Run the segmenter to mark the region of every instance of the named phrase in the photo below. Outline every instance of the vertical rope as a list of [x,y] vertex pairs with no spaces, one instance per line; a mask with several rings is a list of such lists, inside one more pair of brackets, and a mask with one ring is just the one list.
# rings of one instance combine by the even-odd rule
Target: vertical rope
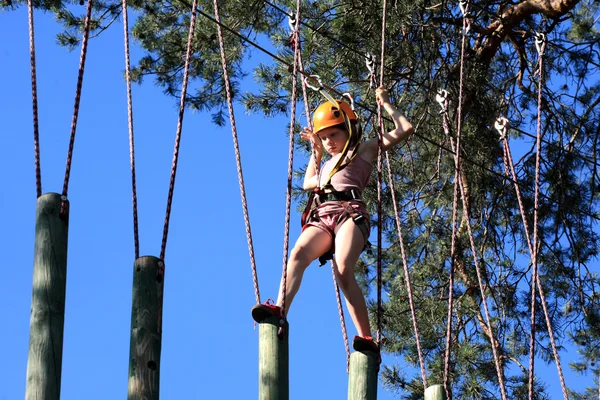
[[[381,106],[378,101],[377,108],[379,129],[378,140],[377,173],[378,178],[377,187],[377,210],[378,214],[377,229],[377,332],[376,337],[377,341],[381,346],[382,330],[382,287],[383,283],[382,278],[382,216],[383,212],[382,203],[382,187],[383,175],[382,148],[383,144],[382,137],[385,128],[382,115]],[[382,20],[381,41],[381,45],[380,86],[383,86],[384,80],[385,43],[386,19],[387,1],[383,0]]]
[[133,118],[132,95],[131,84],[130,61],[130,45],[129,41],[127,0],[122,0],[123,17],[124,27],[124,40],[126,72],[127,97],[128,111],[128,125],[129,137],[130,159],[130,163],[132,186],[132,200],[134,239],[135,259],[139,259],[139,239],[138,216],[137,201],[136,178],[135,159],[134,136]]
[[336,299],[338,310],[340,317],[342,334],[344,339],[345,347],[347,358],[346,368],[349,373],[350,359],[350,349],[345,320],[344,315],[339,286],[337,283],[337,279],[335,271],[337,270],[337,265],[333,257],[331,261],[333,279],[336,295]]
[[[545,297],[539,274],[535,274],[535,279],[543,308],[549,334],[551,344],[557,368],[562,391],[564,399],[568,400],[569,397],[563,373],[559,355],[556,346],[553,331]],[[538,48],[539,58],[538,57],[539,69],[538,96],[538,114],[537,123],[538,135],[537,139],[538,153],[540,152],[541,128],[542,103],[543,77],[544,76],[543,61],[546,39],[543,34],[539,34],[535,44]],[[539,250],[539,246],[537,242],[537,221],[534,221],[533,253],[537,259],[537,254]],[[536,191],[535,210],[536,212],[538,208],[537,199],[538,191]],[[536,184],[538,179],[537,174],[538,169],[537,164],[539,162],[536,157]]]
[[[282,332],[286,310],[287,268],[289,244],[289,232],[291,208],[292,181],[293,175],[294,136],[296,105],[297,77],[298,69],[298,62],[299,46],[295,46],[294,51],[294,55],[292,81],[291,106],[289,137],[288,168],[288,173],[286,195],[286,212],[284,232],[283,266],[282,287],[282,305],[281,303],[282,318],[280,321],[280,333]],[[300,15],[300,0],[298,0],[296,7],[296,22],[294,32],[294,40],[298,43],[298,38]]]
[[42,194],[41,167],[40,155],[39,134],[38,104],[37,91],[36,63],[35,50],[34,19],[34,9],[32,0],[28,0],[28,18],[30,47],[30,65],[31,75],[32,97],[33,121],[34,145],[35,168],[37,197],[39,198]]
[[425,390],[428,386],[426,372],[425,363],[421,346],[419,329],[413,297],[413,289],[409,270],[403,241],[403,237],[400,218],[396,200],[394,182],[388,154],[386,151],[386,160],[389,179],[389,185],[391,192],[392,201],[394,209],[396,223],[398,234],[398,240],[400,247],[408,296],[416,342],[417,349],[424,388]]
[[[331,264],[334,287],[336,295],[336,299],[338,307],[338,312],[340,319],[340,324],[344,341],[344,345],[346,350],[347,360],[347,371],[349,371],[350,357],[350,348],[345,319],[340,293],[340,289],[337,280],[335,270],[336,272],[337,267],[335,263],[335,259],[331,259]],[[303,98],[307,123],[312,133],[313,127],[308,100],[307,90],[305,81],[301,79]],[[298,43],[294,44],[299,47],[298,58],[298,64],[299,72],[304,75],[305,71],[302,58],[302,51],[299,35],[298,37]],[[314,147],[311,142],[312,152],[311,158],[313,157],[315,164],[315,173],[318,178],[320,172],[320,163],[317,162],[314,150]]]
[[[455,166],[452,214],[452,232],[450,258],[449,285],[449,295],[447,319],[446,340],[446,345],[444,361],[444,384],[446,393],[449,400],[452,400],[452,391],[450,383],[450,357],[451,345],[454,296],[454,277],[456,258],[457,224],[457,214],[459,193],[458,184],[460,177],[460,165],[459,158],[455,156]],[[451,137],[449,127],[447,109],[444,107],[442,119],[443,128],[447,137]],[[457,148],[454,148],[454,152],[458,155],[458,146],[460,146],[460,135],[457,138]]]
[[[502,370],[497,352],[497,342],[494,336],[484,286],[476,248],[471,228],[469,211],[467,207],[466,196],[463,184],[459,178],[458,183],[463,209],[463,216],[466,223],[469,239],[482,299],[486,321],[487,333],[489,337],[493,355],[502,398],[503,400],[507,400],[505,385]],[[461,47],[460,63],[459,94],[457,112],[457,138],[455,156],[455,163],[459,163],[460,147],[460,142],[462,127],[462,108],[464,69],[464,53],[467,34],[469,28],[468,11],[468,2],[460,2],[463,13],[463,25]]]
[[68,197],[68,187],[70,176],[74,144],[79,111],[80,101],[84,74],[90,28],[92,8],[93,0],[88,0],[82,43],[76,91],[73,116],[72,115],[72,120],[70,138],[67,156],[65,176],[63,185],[60,215],[64,217],[66,210],[66,201]]
[[243,216],[245,225],[247,241],[251,265],[255,296],[257,304],[261,304],[256,264],[251,229],[243,173],[236,125],[233,106],[233,98],[230,86],[230,78],[228,73],[227,62],[225,53],[223,36],[220,24],[220,15],[219,11],[218,0],[214,0],[214,10],[217,28],[218,37],[220,49],[221,62],[223,71],[223,78],[225,86],[234,147],[238,177],[240,191],[242,202]]
[[[182,127],[185,108],[190,60],[192,56],[192,47],[195,28],[196,16],[197,0],[193,0],[188,37],[183,79],[176,135],[171,173],[169,186],[166,213],[163,231],[163,235],[161,248],[160,259],[164,261],[168,234],[170,215],[174,190],[181,137]],[[158,275],[164,279],[164,262],[163,268],[159,268]]]
[[[565,383],[560,360],[554,339],[553,329],[550,320],[545,296],[543,288],[541,284],[541,280],[538,274],[535,280],[540,297],[541,303],[543,309],[553,351],[558,371],[564,398],[568,400],[568,394]],[[526,238],[532,259],[533,257],[533,248],[531,242],[530,232],[523,203],[521,194],[518,183],[513,160],[507,137],[504,140],[504,149],[509,169],[514,185],[525,231]]]

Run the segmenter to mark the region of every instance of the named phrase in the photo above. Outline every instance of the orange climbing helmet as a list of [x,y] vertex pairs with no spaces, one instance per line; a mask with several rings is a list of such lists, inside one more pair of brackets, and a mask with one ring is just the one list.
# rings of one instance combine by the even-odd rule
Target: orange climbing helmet
[[357,122],[357,116],[348,103],[342,100],[337,100],[337,105],[334,105],[331,101],[327,101],[319,106],[315,111],[313,117],[314,134],[316,134],[326,128],[342,124],[345,124],[344,113],[347,117],[349,122]]

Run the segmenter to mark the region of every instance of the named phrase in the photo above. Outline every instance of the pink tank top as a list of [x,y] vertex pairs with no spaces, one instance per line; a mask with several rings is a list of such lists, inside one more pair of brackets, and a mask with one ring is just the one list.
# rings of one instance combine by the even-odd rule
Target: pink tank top
[[[357,155],[347,166],[333,175],[331,182],[332,185],[336,191],[347,191],[351,189],[358,189],[361,193],[366,186],[370,177],[372,168],[372,164],[366,161]],[[321,171],[319,182],[320,186],[326,184],[330,173],[335,166],[338,159],[338,156],[325,162]]]

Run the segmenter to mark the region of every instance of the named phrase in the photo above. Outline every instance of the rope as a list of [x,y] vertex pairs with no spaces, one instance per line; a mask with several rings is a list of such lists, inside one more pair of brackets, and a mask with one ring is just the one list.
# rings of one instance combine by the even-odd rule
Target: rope
[[133,217],[134,237],[135,259],[139,259],[139,232],[138,223],[137,200],[136,180],[134,139],[133,116],[132,95],[131,86],[130,63],[130,49],[129,42],[127,0],[122,0],[124,31],[124,36],[126,75],[128,114],[129,146],[130,150],[130,163],[132,183],[132,195]]
[[[392,201],[394,208],[396,224],[398,232],[398,237],[404,269],[407,291],[415,335],[418,354],[424,389],[428,388],[424,358],[421,347],[419,330],[413,298],[412,285],[403,242],[403,238],[400,219],[396,201],[394,183],[388,154],[386,151],[386,157],[387,169],[389,177],[389,186],[391,191]],[[385,129],[381,110],[382,106],[379,102],[377,107],[380,132],[378,139],[378,158],[377,162],[378,182],[378,233],[377,266],[378,279],[377,296],[377,304],[378,308],[377,315],[377,339],[379,343],[381,339],[381,317],[382,311],[381,302],[382,280],[381,256],[382,212],[382,204],[381,197],[383,176],[382,178],[382,136]],[[380,86],[383,86],[384,76],[386,14],[387,2],[383,0],[383,5],[381,47]],[[374,75],[373,61],[371,56],[371,63],[367,62],[372,78]]]
[[70,138],[67,156],[65,176],[63,185],[61,207],[60,214],[63,218],[66,213],[66,204],[68,193],[68,188],[73,152],[76,131],[81,95],[87,50],[90,27],[93,0],[88,0],[86,15],[84,26],[78,76],[73,114],[71,128]]
[[349,373],[350,361],[350,349],[343,309],[340,293],[339,285],[337,284],[337,280],[335,272],[337,269],[337,265],[333,257],[331,261],[334,286],[336,295],[336,299],[338,310],[340,316],[341,328],[344,341],[347,358],[346,368]]
[[425,363],[421,346],[419,329],[413,297],[413,289],[405,251],[404,247],[401,223],[396,200],[394,184],[388,153],[386,151],[386,157],[387,169],[389,177],[389,184],[391,192],[392,201],[394,208],[396,224],[398,233],[398,237],[403,265],[406,284],[408,297],[415,336],[420,366],[424,389],[428,387],[426,372]]
[[[457,224],[457,214],[459,193],[458,184],[460,177],[460,166],[459,157],[454,157],[455,169],[452,214],[452,229],[450,258],[449,285],[449,297],[447,318],[446,345],[444,361],[444,386],[448,399],[452,400],[452,389],[450,383],[450,365],[453,309],[454,303],[454,277],[456,258]],[[442,124],[446,137],[451,138],[447,110],[448,103],[446,91],[442,91],[438,96],[438,100],[442,108]],[[457,146],[460,146],[460,135],[457,138]]]
[[528,392],[529,400],[533,400],[535,353],[535,345],[536,329],[535,325],[536,291],[536,282],[538,275],[538,266],[537,262],[538,252],[538,235],[539,189],[539,178],[541,147],[541,101],[543,73],[542,67],[543,51],[540,47],[538,60],[539,70],[538,109],[537,120],[536,155],[535,168],[534,198],[533,243],[531,247],[532,276],[531,289],[531,306],[530,328],[531,332],[530,339],[530,350]]
[[[184,73],[181,94],[180,103],[173,158],[169,187],[165,220],[163,231],[160,259],[164,261],[168,234],[170,215],[171,210],[177,167],[183,120],[185,108],[189,69],[190,60],[192,55],[192,46],[195,28],[197,5],[197,0],[194,0],[192,7],[185,62],[184,69]],[[158,273],[159,277],[164,278],[164,262],[163,267],[159,269]]]
[[[379,128],[378,141],[377,174],[378,178],[377,187],[377,209],[378,213],[377,230],[377,341],[381,346],[382,316],[382,226],[382,217],[383,213],[382,206],[382,187],[383,175],[382,150],[383,142],[382,137],[385,129],[382,115],[381,106],[378,101],[377,109]],[[385,41],[386,17],[387,1],[383,0],[382,20],[381,43],[380,86],[383,86],[384,80]]]
[[[344,341],[344,345],[346,350],[347,360],[347,371],[349,371],[350,357],[350,349],[344,313],[340,295],[340,291],[335,272],[337,266],[334,259],[332,259],[331,264],[334,287],[336,294],[336,299],[338,307],[338,312],[340,319],[340,324]],[[307,86],[305,80],[301,79],[303,98],[307,123],[312,133],[313,129],[313,125],[310,115],[310,109],[308,101]],[[303,63],[301,48],[301,43],[298,36],[298,43],[293,42],[294,45],[299,47],[298,58],[298,64],[299,72],[304,75],[305,71]],[[312,152],[312,157],[314,157],[315,167],[315,173],[318,177],[320,173],[320,163],[317,162],[313,146],[311,142]],[[297,21],[302,24],[300,20]]]
[[[552,348],[557,367],[562,392],[565,400],[569,399],[567,388],[565,382],[559,355],[556,346],[553,331],[551,324],[546,301],[539,274],[538,275],[536,270],[535,278],[543,307]],[[543,58],[546,41],[545,35],[539,34],[536,39],[536,45],[539,54],[538,61],[539,66],[538,99],[537,133],[538,139],[536,146],[538,155],[541,151],[539,142],[541,138],[542,97],[543,83]],[[538,245],[537,230],[538,190],[536,190],[536,195],[534,209],[534,226],[533,253],[537,264]],[[539,160],[536,156],[536,188],[539,184],[539,171]],[[536,268],[535,263],[533,268]]]
[[[504,144],[505,158],[508,165],[505,166],[515,182],[515,189],[525,231],[526,238],[529,249],[531,255],[533,255],[533,249],[529,232],[529,227],[525,215],[526,215],[519,186],[516,182],[517,178],[512,156],[507,138],[504,138]],[[563,396],[566,392],[566,386],[564,382],[560,360],[554,339],[553,329],[549,317],[549,313],[547,307],[547,303],[539,274],[537,274],[535,281],[540,297],[540,302],[544,311],[545,318],[555,359],[561,380],[561,388],[563,388]],[[564,399],[568,399],[566,395]]]
[[[248,247],[251,265],[255,296],[257,304],[261,303],[260,298],[257,271],[249,216],[247,202],[240,152],[236,125],[233,106],[233,98],[230,86],[230,80],[227,67],[227,62],[224,47],[224,43],[221,26],[217,24],[217,30],[220,49],[221,61],[223,72],[223,78],[225,85],[229,113],[235,154],[236,162],[242,205]],[[214,7],[215,19],[220,22],[220,16],[219,12],[218,1],[214,0]]]
[[[487,333],[490,339],[495,365],[500,387],[502,399],[507,400],[505,385],[499,359],[496,348],[497,342],[494,336],[485,291],[484,285],[471,226],[469,211],[467,206],[465,190],[461,180],[459,178],[458,183],[462,202],[464,218],[466,224],[474,262],[482,299],[486,321]],[[462,109],[464,66],[464,52],[467,33],[469,29],[468,10],[468,2],[461,2],[460,5],[463,12],[463,30],[461,46],[459,89],[459,94],[457,112],[457,138],[455,150],[455,165],[459,163],[458,156],[460,152],[460,147],[459,147],[462,128]]]
[[[282,287],[282,297],[280,327],[278,333],[280,337],[283,332],[284,321],[286,310],[285,306],[286,300],[287,274],[288,253],[289,245],[289,232],[291,209],[292,181],[293,175],[294,136],[294,132],[296,111],[296,97],[297,85],[298,63],[299,46],[295,46],[294,55],[292,81],[291,104],[290,126],[289,135],[288,170],[286,197],[286,212],[284,232],[283,266]],[[298,43],[298,37],[300,13],[300,0],[298,0],[296,7],[296,22],[294,30],[294,40]]]
[[37,90],[36,64],[35,49],[34,22],[34,9],[32,0],[28,0],[28,18],[29,28],[30,50],[30,63],[31,75],[32,97],[34,145],[35,163],[36,186],[37,198],[39,198],[42,194],[41,169],[39,135],[38,105]]

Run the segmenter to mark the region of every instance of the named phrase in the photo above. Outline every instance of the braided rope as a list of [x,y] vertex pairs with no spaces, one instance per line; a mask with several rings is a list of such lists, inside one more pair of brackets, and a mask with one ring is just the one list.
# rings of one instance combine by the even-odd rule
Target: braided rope
[[[569,397],[563,373],[559,355],[556,347],[553,330],[551,324],[546,301],[540,277],[536,270],[535,277],[546,321],[554,357],[556,362],[559,378],[564,399],[568,400]],[[538,49],[539,54],[538,61],[539,68],[538,97],[537,106],[538,110],[537,121],[537,141],[536,143],[538,156],[541,151],[540,143],[541,137],[542,98],[544,70],[543,59],[545,44],[545,37],[544,42]],[[537,217],[538,203],[539,169],[539,160],[536,156],[536,186],[534,212],[534,221],[533,256],[535,261],[534,268],[537,266],[537,257],[539,249],[537,233]]]
[[[467,207],[465,189],[460,178],[458,184],[462,202],[464,219],[466,224],[474,262],[482,299],[486,321],[487,333],[490,339],[497,375],[503,400],[507,400],[505,385],[502,370],[497,352],[497,342],[494,336],[485,291],[480,265],[478,259],[477,252],[471,227],[469,211]],[[460,67],[459,90],[459,94],[457,112],[457,140],[455,150],[455,164],[459,162],[460,147],[459,147],[462,128],[462,108],[464,69],[464,55],[465,43],[469,26],[468,13],[463,10],[463,32],[461,44]]]
[[350,349],[347,331],[344,315],[339,286],[337,283],[337,279],[335,271],[337,270],[337,265],[333,257],[331,261],[333,279],[336,296],[336,299],[338,310],[340,317],[342,334],[344,339],[345,347],[347,358],[346,368],[349,373],[350,361]]
[[[242,203],[243,215],[245,225],[248,248],[250,258],[255,296],[257,304],[261,304],[256,264],[251,229],[243,173],[236,125],[233,104],[233,97],[231,91],[226,57],[224,47],[224,43],[221,26],[217,23],[217,30],[220,49],[221,62],[223,71],[223,77],[226,93],[232,133],[240,191]],[[220,22],[218,0],[214,0],[214,7],[215,19]]]
[[[286,302],[288,252],[289,248],[289,234],[290,226],[291,204],[293,169],[294,143],[294,133],[296,114],[297,76],[298,72],[298,62],[299,46],[295,46],[294,51],[294,55],[292,80],[291,107],[289,138],[288,167],[288,173],[286,193],[286,211],[284,233],[283,266],[282,287],[282,299],[281,308],[282,318],[280,321],[280,328],[279,333],[282,332],[286,310],[285,306]],[[293,35],[296,42],[298,42],[298,38],[300,14],[300,0],[298,0],[296,7],[296,22]]]
[[[377,341],[381,346],[382,332],[382,288],[383,284],[382,275],[382,217],[383,213],[382,202],[382,193],[383,171],[382,150],[383,142],[382,137],[385,129],[382,114],[381,105],[378,101],[377,107],[378,121],[379,129],[378,138],[377,173],[378,180],[377,183],[377,210],[378,214],[377,227]],[[381,45],[380,86],[383,86],[384,80],[385,40],[387,0],[383,0],[382,20],[381,41]]]
[[34,9],[32,0],[28,0],[28,18],[30,47],[30,65],[31,75],[32,97],[33,121],[34,145],[35,168],[36,182],[36,191],[38,199],[42,195],[42,191],[40,151],[39,132],[38,105],[37,88],[36,62],[35,51],[34,18]]
[[[455,158],[455,171],[453,195],[452,224],[452,230],[450,258],[449,285],[449,295],[447,319],[446,344],[444,363],[444,386],[448,399],[452,400],[452,389],[450,383],[450,367],[452,324],[454,301],[454,277],[456,258],[457,224],[457,215],[459,192],[458,183],[460,179],[460,163],[458,158]],[[446,136],[451,138],[448,119],[447,109],[444,109],[442,120],[443,126]],[[457,146],[460,146],[460,135],[457,138]]]
[[[340,319],[340,324],[344,341],[344,345],[346,350],[347,360],[347,371],[349,371],[350,359],[350,350],[349,341],[347,333],[346,323],[340,294],[340,290],[335,273],[337,266],[334,259],[332,259],[331,264],[334,287],[336,295],[336,300],[338,308],[338,312]],[[311,132],[313,131],[313,126],[310,114],[310,109],[308,101],[307,87],[304,79],[301,79],[304,106],[308,125]],[[298,64],[299,72],[304,75],[305,71],[302,58],[301,45],[299,39],[298,42],[294,44],[299,47],[298,58]],[[321,165],[317,162],[314,150],[314,147],[311,142],[312,152],[311,158],[313,157],[315,164],[315,172],[316,176],[319,176]]]
[[389,179],[389,185],[391,192],[392,201],[394,208],[395,218],[398,234],[398,240],[400,247],[408,297],[415,336],[420,366],[424,389],[428,387],[426,372],[425,363],[421,346],[419,329],[418,324],[413,297],[413,289],[409,270],[403,241],[403,237],[400,218],[396,200],[394,182],[388,153],[386,151],[386,160]]
[[72,115],[71,131],[67,156],[65,176],[63,185],[61,206],[60,215],[64,217],[66,212],[66,202],[68,194],[68,189],[75,137],[79,111],[80,102],[85,66],[90,27],[93,0],[88,0],[82,43],[76,91],[73,116]]
[[[160,259],[164,261],[166,249],[171,209],[175,183],[181,138],[186,99],[190,60],[192,56],[192,47],[195,28],[197,3],[197,0],[193,0],[188,37],[183,79],[180,102],[176,135],[169,187],[165,220],[164,224],[162,241]],[[159,269],[158,273],[161,278],[164,278],[164,262],[163,267]]]
[[126,73],[127,96],[128,112],[129,147],[130,149],[130,164],[132,184],[132,201],[133,217],[134,239],[135,259],[139,259],[139,235],[138,218],[137,199],[136,180],[135,157],[134,137],[133,114],[131,82],[130,65],[130,45],[129,41],[127,0],[122,0],[123,17],[124,27],[124,38]]

